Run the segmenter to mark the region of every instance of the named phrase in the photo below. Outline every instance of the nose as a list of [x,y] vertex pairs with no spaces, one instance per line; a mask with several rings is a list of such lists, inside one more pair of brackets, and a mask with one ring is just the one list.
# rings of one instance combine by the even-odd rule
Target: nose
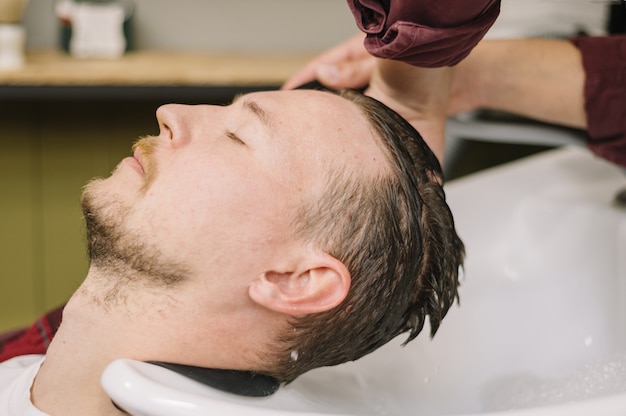
[[186,115],[186,108],[188,106],[177,104],[168,104],[160,106],[157,110],[156,115],[158,121],[160,132],[160,137],[170,141],[172,144],[183,143],[186,139],[188,142],[189,129],[185,121]]
[[199,105],[168,104],[160,106],[157,110],[156,115],[160,130],[160,136],[164,139],[169,140],[173,146],[183,146],[192,139],[194,131],[201,131],[206,127],[201,124],[207,120],[207,115],[214,113],[213,108],[217,106]]

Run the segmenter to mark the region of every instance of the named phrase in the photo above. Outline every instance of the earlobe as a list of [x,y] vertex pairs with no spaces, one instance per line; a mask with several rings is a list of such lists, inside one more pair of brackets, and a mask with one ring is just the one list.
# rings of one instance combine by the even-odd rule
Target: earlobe
[[350,287],[351,281],[350,273],[342,262],[323,252],[321,256],[317,256],[316,261],[305,264],[293,271],[281,272],[272,270],[265,272],[252,283],[249,289],[249,294],[252,300],[261,305],[274,311],[291,315],[303,315],[322,312],[332,309],[341,303],[347,295]]

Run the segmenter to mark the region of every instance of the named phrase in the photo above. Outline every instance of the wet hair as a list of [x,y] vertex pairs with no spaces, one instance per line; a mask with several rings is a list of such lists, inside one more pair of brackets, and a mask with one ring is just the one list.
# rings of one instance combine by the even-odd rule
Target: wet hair
[[378,101],[355,92],[342,92],[341,96],[355,103],[366,117],[389,162],[390,172],[374,175],[350,172],[334,172],[324,196],[314,203],[302,208],[297,216],[296,227],[298,234],[343,262],[351,274],[352,282],[347,298],[338,306],[326,312],[291,319],[291,326],[271,348],[269,361],[276,364],[267,373],[283,382],[289,382],[310,369],[355,360],[375,350],[404,332],[409,332],[405,344],[418,336],[428,318],[433,336],[450,307],[458,297],[459,273],[464,257],[464,247],[455,230],[453,217],[445,199],[442,172],[439,162],[417,131],[399,115]]

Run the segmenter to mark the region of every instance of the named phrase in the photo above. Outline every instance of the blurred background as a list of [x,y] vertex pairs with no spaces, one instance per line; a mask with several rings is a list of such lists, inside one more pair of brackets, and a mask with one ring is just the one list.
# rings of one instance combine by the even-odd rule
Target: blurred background
[[[124,33],[129,46],[123,56],[110,60],[98,56],[80,60],[68,52],[68,23],[59,13],[59,0],[30,0],[17,23],[23,27],[25,59],[23,67],[0,72],[0,331],[29,324],[40,314],[65,302],[83,279],[87,268],[79,196],[83,185],[93,176],[106,176],[122,158],[130,154],[130,145],[141,135],[159,133],[154,113],[158,105],[172,101],[190,103],[226,103],[236,93],[262,88],[276,88],[300,63],[356,33],[356,27],[345,1],[329,0],[176,0],[136,0],[120,2],[126,11]],[[546,36],[565,37],[579,33],[602,34],[609,28],[611,2],[588,0],[504,0],[500,18],[488,37]],[[545,146],[492,142],[473,137],[462,143],[462,157],[448,170],[449,179],[542,150]],[[220,54],[220,66],[232,53],[240,62],[235,72],[248,65],[246,77],[231,83],[227,78],[211,79],[213,69],[211,54]],[[267,55],[276,74],[273,78],[256,79],[254,66]],[[163,64],[170,55],[174,71],[192,70],[207,74],[172,79]],[[158,52],[159,60],[142,63],[142,59],[155,59],[144,52]],[[107,70],[116,74],[110,81],[103,81]],[[164,73],[162,81],[151,78],[154,72]],[[81,3],[116,3],[108,0]],[[255,57],[246,64],[247,53]]]

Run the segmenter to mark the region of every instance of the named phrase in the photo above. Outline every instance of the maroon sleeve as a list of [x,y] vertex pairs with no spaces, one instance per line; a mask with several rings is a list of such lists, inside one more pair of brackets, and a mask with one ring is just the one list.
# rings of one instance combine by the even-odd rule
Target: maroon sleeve
[[348,0],[348,4],[355,18],[358,27],[367,34],[364,47],[373,55],[382,58],[399,60],[419,67],[438,67],[455,65],[468,55],[473,48],[482,38],[497,18],[500,8],[500,0],[439,0],[435,1],[413,0]]
[[588,146],[592,152],[617,164],[626,166],[626,34],[600,37],[579,37],[572,40],[581,52],[583,67],[585,71],[585,82],[584,86],[585,108],[587,119]]

